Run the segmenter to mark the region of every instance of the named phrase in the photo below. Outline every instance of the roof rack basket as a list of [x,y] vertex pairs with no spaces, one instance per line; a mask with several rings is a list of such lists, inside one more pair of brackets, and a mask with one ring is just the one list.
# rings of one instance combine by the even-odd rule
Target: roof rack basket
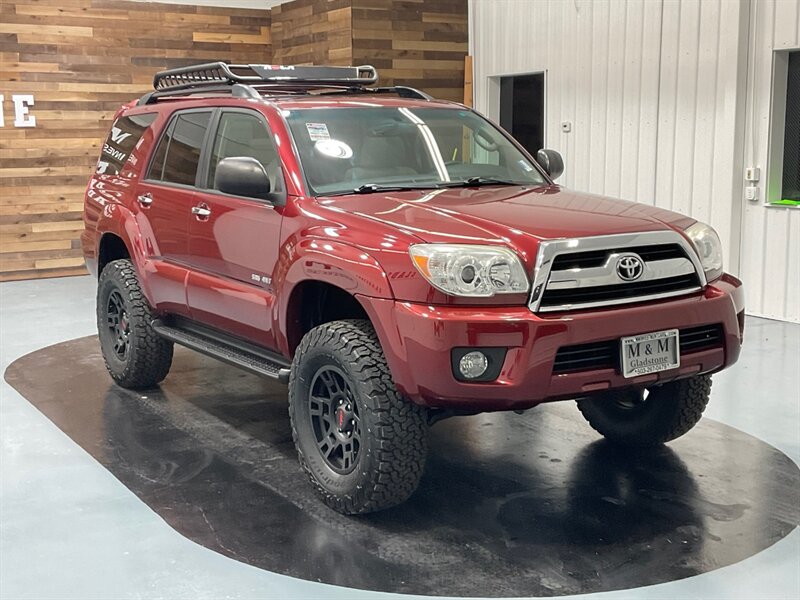
[[222,62],[215,62],[171,69],[159,72],[154,77],[153,84],[154,90],[141,98],[139,104],[151,104],[161,97],[180,96],[198,93],[229,92],[235,97],[261,98],[260,92],[283,93],[308,93],[315,90],[331,90],[340,92],[397,93],[402,96],[431,100],[430,96],[418,90],[401,86],[390,88],[366,88],[378,81],[378,74],[374,66],[291,66],[251,64],[245,65],[233,65]]
[[255,64],[243,65],[231,65],[221,62],[216,62],[161,71],[155,75],[153,84],[156,91],[179,90],[207,85],[231,84],[273,84],[281,86],[317,88],[331,86],[360,86],[374,84],[378,79],[377,71],[371,66],[346,67],[259,65]]

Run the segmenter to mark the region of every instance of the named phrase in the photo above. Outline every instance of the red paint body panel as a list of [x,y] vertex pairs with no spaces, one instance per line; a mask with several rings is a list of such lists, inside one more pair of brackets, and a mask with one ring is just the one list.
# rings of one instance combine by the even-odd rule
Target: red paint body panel
[[[547,400],[581,397],[591,391],[661,382],[687,374],[715,372],[735,362],[739,357],[741,334],[736,316],[743,308],[743,291],[738,280],[727,275],[699,294],[682,299],[609,309],[543,316],[533,314],[527,307],[487,308],[434,306],[397,301],[362,298],[380,338],[396,383],[405,395],[418,403],[430,406],[490,410],[527,408]],[[562,375],[551,375],[557,350],[563,346],[619,339],[623,336],[674,328],[685,328],[721,323],[725,333],[724,348],[685,355],[679,369],[627,380],[610,368]],[[464,346],[509,347],[498,381],[487,383],[466,383],[457,381],[451,374],[450,349]]]
[[266,203],[198,191],[195,204],[207,206],[212,212],[206,219],[193,216],[189,219],[189,255],[186,261],[192,271],[187,283],[187,299],[192,318],[217,328],[274,349],[275,343],[272,313],[275,297],[271,283],[272,269],[266,266],[276,264],[281,232],[282,210]]
[[[412,401],[430,406],[485,410],[524,408],[552,399],[571,398],[611,387],[641,385],[702,372],[714,372],[736,362],[741,336],[737,316],[743,309],[741,283],[727,275],[692,296],[657,302],[567,313],[535,314],[527,308],[528,293],[484,299],[449,296],[433,288],[415,269],[408,254],[409,245],[426,242],[480,243],[506,246],[518,254],[530,275],[541,240],[664,230],[681,231],[695,220],[650,206],[566,190],[552,183],[535,188],[488,187],[311,198],[281,110],[373,104],[402,107],[457,107],[453,103],[361,95],[356,99],[346,96],[290,97],[258,101],[224,97],[164,100],[145,106],[126,105],[117,116],[154,112],[158,115],[133,152],[131,161],[117,176],[94,175],[87,190],[81,241],[89,269],[96,272],[104,235],[121,239],[136,266],[149,301],[160,313],[184,315],[291,357],[294,351],[288,318],[297,286],[308,281],[326,282],[357,298],[375,326],[397,385]],[[201,107],[251,109],[265,116],[280,157],[287,194],[285,206],[272,206],[261,201],[225,196],[216,192],[141,180],[156,142],[175,110]],[[719,323],[725,330],[725,347],[685,356],[680,369],[629,381],[610,369],[552,376],[553,359],[560,346],[615,339],[628,334]],[[451,373],[450,352],[453,347],[473,345],[509,348],[500,376],[494,383],[458,383]],[[196,218],[190,210],[201,203],[212,210],[208,218]],[[136,199],[143,192],[153,195],[153,204],[144,208]]]

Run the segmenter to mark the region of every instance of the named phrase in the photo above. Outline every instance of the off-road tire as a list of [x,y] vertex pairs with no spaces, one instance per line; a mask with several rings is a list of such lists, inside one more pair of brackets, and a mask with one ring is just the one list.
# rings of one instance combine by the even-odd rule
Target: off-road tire
[[[140,389],[153,387],[164,379],[170,370],[173,354],[173,344],[158,335],[152,328],[153,312],[141,289],[135,269],[131,261],[126,258],[107,263],[99,277],[96,308],[98,332],[102,353],[107,370],[116,383],[122,387],[130,389]],[[109,299],[116,290],[121,297],[127,318],[129,331],[127,349],[124,357],[120,358],[114,350],[114,339],[108,325]]]
[[685,434],[697,424],[709,400],[711,388],[711,376],[700,375],[650,388],[648,397],[641,403],[632,407],[623,405],[637,390],[619,390],[580,400],[576,404],[592,428],[611,441],[619,444],[635,446],[656,446],[675,439]]
[[[404,399],[398,392],[391,377],[382,348],[371,324],[365,320],[340,320],[318,326],[305,335],[295,353],[289,380],[289,411],[293,437],[301,464],[318,494],[328,506],[343,514],[361,514],[377,511],[402,503],[415,491],[423,472],[427,453],[427,421],[424,409]],[[319,449],[312,424],[310,395],[313,378],[329,365],[343,374],[346,383],[351,387],[360,418],[361,447],[350,472],[343,474],[334,470]]]

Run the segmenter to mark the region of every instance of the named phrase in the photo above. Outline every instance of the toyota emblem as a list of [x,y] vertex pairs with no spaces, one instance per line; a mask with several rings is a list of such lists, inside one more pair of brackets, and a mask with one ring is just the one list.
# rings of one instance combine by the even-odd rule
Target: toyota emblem
[[644,269],[644,264],[642,260],[638,255],[632,254],[627,254],[622,256],[617,260],[616,271],[620,279],[630,282],[638,279],[643,275]]

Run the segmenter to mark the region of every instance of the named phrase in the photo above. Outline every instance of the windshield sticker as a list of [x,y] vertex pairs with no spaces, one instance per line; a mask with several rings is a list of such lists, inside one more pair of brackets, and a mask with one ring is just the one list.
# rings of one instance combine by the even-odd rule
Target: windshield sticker
[[527,172],[533,171],[533,167],[526,161],[521,159],[518,162],[523,169]]
[[307,130],[312,141],[330,140],[330,135],[326,123],[305,123]]
[[347,159],[351,158],[353,154],[352,148],[344,142],[338,140],[326,139],[320,139],[315,144],[315,148],[319,153],[332,158]]

